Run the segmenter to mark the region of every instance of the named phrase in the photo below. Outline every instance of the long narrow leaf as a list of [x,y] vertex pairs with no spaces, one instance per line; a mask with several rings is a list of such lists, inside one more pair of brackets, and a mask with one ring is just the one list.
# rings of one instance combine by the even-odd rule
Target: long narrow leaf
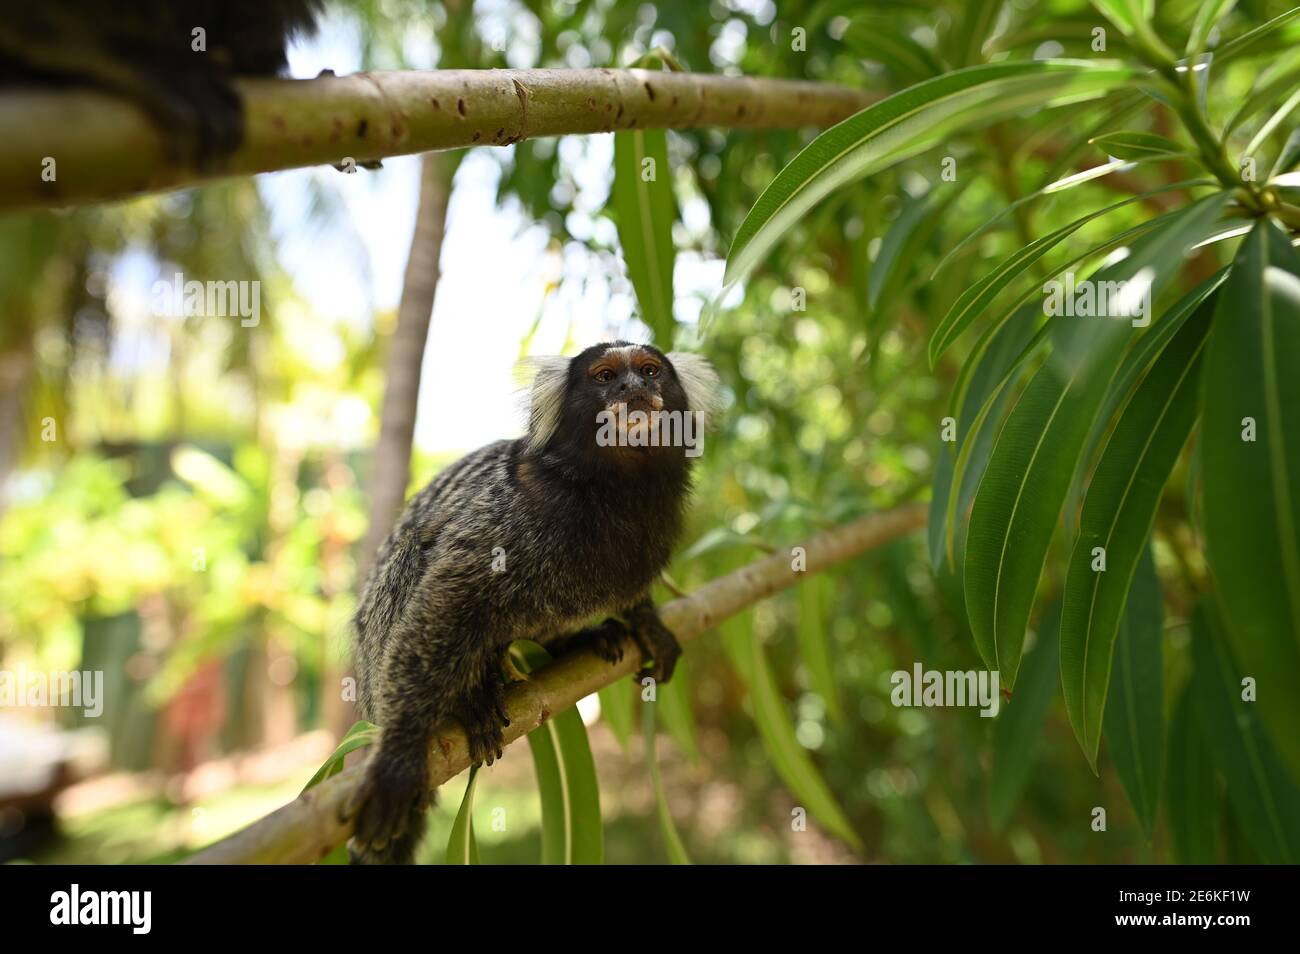
[[645,756],[655,794],[657,815],[666,850],[671,862],[676,865],[690,865],[691,861],[670,813],[656,749],[655,710],[658,703],[654,701],[642,702],[642,721]]
[[1230,275],[1221,292],[1206,360],[1201,448],[1207,554],[1234,652],[1248,674],[1259,680],[1259,710],[1295,778],[1300,778],[1300,648],[1300,258],[1283,233],[1266,219],[1261,219],[1241,246]]
[[1192,632],[1194,668],[1191,688],[1197,709],[1197,720],[1205,735],[1212,757],[1227,781],[1228,798],[1236,820],[1256,853],[1267,863],[1300,863],[1300,787],[1289,777],[1259,720],[1257,704],[1243,699],[1242,672],[1236,664],[1223,633],[1221,622],[1212,610],[1201,605],[1194,614]]
[[[1097,413],[1131,330],[1127,321],[1059,318],[1048,324],[1055,328],[1053,354],[1029,383],[999,436],[973,504],[966,548],[964,584],[969,618],[977,646],[989,667],[1000,671],[1003,684],[1013,688],[1033,598],[1060,512],[1092,418]],[[1092,275],[1093,282],[1149,282],[1152,299],[1178,274],[1188,250],[1217,219],[1229,197],[1219,194],[1194,203],[1159,229],[1136,242],[1126,258]]]
[[673,314],[673,277],[675,254],[672,232],[675,210],[665,131],[635,129],[616,133],[614,139],[614,181],[611,192],[611,201],[616,212],[619,238],[629,276],[636,294],[642,319],[653,331],[656,345],[663,350],[671,349],[675,326]]
[[1154,829],[1164,772],[1165,739],[1163,713],[1162,593],[1148,547],[1140,559],[1115,641],[1112,687],[1106,702],[1104,724],[1109,753],[1131,804],[1148,838]]
[[478,865],[480,861],[473,829],[472,810],[477,781],[479,766],[475,765],[470,768],[468,783],[455,819],[446,850],[445,863],[449,865]]
[[[603,859],[603,832],[598,783],[585,726],[575,708],[554,715],[527,735],[537,778],[542,810],[542,860],[544,864],[600,864]],[[522,672],[531,672],[550,662],[550,656],[540,645],[522,640],[512,644],[512,655]]]
[[1059,687],[1059,638],[1060,604],[1058,600],[1046,613],[1033,649],[1026,657],[1018,690],[1003,709],[994,727],[992,772],[989,793],[989,810],[995,829],[1002,829],[1010,817],[1028,780],[1042,742],[1043,726]]
[[742,280],[808,210],[836,188],[930,148],[958,130],[977,128],[1031,107],[1059,105],[1100,96],[1134,78],[1134,69],[1118,63],[1097,61],[1044,60],[981,65],[949,73],[921,83],[873,105],[819,135],[781,171],[756,202],[740,226],[729,251],[724,281],[728,286]]
[[1062,680],[1067,712],[1076,736],[1095,772],[1103,717],[1111,674],[1112,654],[1134,578],[1154,521],[1161,493],[1196,419],[1200,361],[1210,327],[1211,309],[1198,309],[1164,350],[1124,410],[1105,449],[1084,502],[1079,531],[1067,568],[1062,625]]
[[723,642],[736,670],[747,682],[751,713],[774,769],[811,815],[827,830],[857,850],[862,850],[862,842],[805,750],[796,739],[785,701],[780,692],[769,661],[760,641],[749,625],[751,613],[733,618],[723,625]]
[[1212,864],[1216,862],[1219,824],[1219,794],[1217,777],[1204,735],[1197,718],[1191,687],[1185,688],[1176,705],[1170,726],[1168,746],[1166,796],[1169,829],[1175,859],[1182,864]]

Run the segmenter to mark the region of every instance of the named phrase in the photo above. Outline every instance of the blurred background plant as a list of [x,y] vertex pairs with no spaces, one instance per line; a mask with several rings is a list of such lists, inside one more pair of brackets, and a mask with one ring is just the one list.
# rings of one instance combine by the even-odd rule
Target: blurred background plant
[[[61,790],[59,833],[10,853],[37,861],[168,861],[214,840],[294,796],[353,719],[345,694],[347,631],[377,481],[408,471],[400,440],[372,459],[393,361],[402,280],[422,180],[417,158],[347,177],[330,169],[287,172],[98,207],[0,218],[0,561],[0,665],[105,670],[105,715],[89,722],[108,735],[109,772]],[[670,574],[685,590],[831,524],[929,496],[940,448],[937,433],[962,363],[949,352],[931,368],[926,344],[937,321],[973,281],[1032,238],[1099,205],[1176,182],[1160,164],[1122,171],[1004,215],[933,281],[934,266],[961,240],[1038,187],[1107,158],[1086,140],[1135,109],[1118,95],[1015,118],[943,144],[964,170],[955,183],[939,181],[934,151],[839,190],[802,219],[723,305],[717,301],[727,246],[760,194],[813,133],[698,131],[666,134],[675,270],[673,314],[639,319],[628,259],[647,251],[622,244],[612,136],[568,137],[473,150],[424,171],[451,186],[450,203],[418,203],[440,238],[442,281],[426,291],[433,315],[419,404],[406,406],[416,442],[408,486],[419,485],[461,452],[520,429],[503,401],[515,358],[614,336],[698,346],[717,366],[729,395],[722,425],[702,457],[687,541]],[[693,644],[659,705],[659,756],[670,815],[692,860],[706,862],[1128,862],[1192,858],[1172,845],[1169,819],[1146,831],[1103,750],[1098,778],[1077,748],[1058,692],[991,721],[972,709],[908,709],[889,703],[893,671],[981,669],[956,576],[935,572],[922,534],[810,579]],[[295,75],[363,68],[628,66],[661,49],[689,70],[834,81],[886,95],[949,69],[999,59],[1089,54],[1099,16],[1085,2],[887,2],[731,0],[663,5],[581,0],[349,0],[331,5],[319,36],[292,51]],[[655,817],[655,789],[632,721],[630,681],[581,708],[595,754],[608,862],[666,861],[675,856]],[[529,768],[519,745],[476,779],[477,844],[484,862],[534,860],[544,826]],[[261,323],[157,314],[146,289],[178,272],[196,280],[261,280]],[[1292,23],[1222,70],[1210,108],[1221,117],[1261,90],[1285,99],[1300,72]],[[1172,608],[1185,619],[1204,566],[1193,548],[1187,502],[1176,494],[1159,516],[1157,566]],[[1207,861],[1258,857],[1208,772],[1209,815],[1224,829]],[[465,779],[443,788],[425,859],[442,860]],[[1239,4],[1224,26],[1240,35],[1288,8],[1268,1]],[[1161,192],[1112,213],[1108,235],[1170,208]],[[1157,28],[1183,36],[1200,3],[1162,3]],[[1186,627],[1171,632],[1167,667],[1186,676]],[[0,833],[16,839],[33,818],[11,809],[0,817]],[[1089,827],[1096,805],[1110,809],[1104,838]],[[1161,705],[1172,709],[1181,680],[1165,679]],[[1112,29],[1107,56],[1125,57],[1127,40]],[[1266,114],[1242,116],[1242,136],[1255,133]],[[1153,108],[1150,122],[1167,133],[1168,109]],[[1042,588],[1060,590],[1057,565]],[[1080,249],[1101,237],[1085,226]]]

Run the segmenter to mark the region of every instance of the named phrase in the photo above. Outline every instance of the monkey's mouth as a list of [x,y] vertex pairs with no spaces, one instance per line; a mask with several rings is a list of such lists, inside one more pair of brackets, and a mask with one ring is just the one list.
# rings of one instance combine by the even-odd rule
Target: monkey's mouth
[[656,424],[657,412],[663,408],[663,399],[658,395],[646,392],[634,394],[626,399],[612,401],[606,407],[606,412],[611,415],[617,429],[617,447],[644,450],[651,442],[651,433]]
[[646,392],[638,392],[623,400],[616,400],[609,403],[606,410],[614,414],[618,414],[622,408],[624,414],[634,411],[640,411],[646,414],[661,410],[663,406],[663,400],[659,395]]

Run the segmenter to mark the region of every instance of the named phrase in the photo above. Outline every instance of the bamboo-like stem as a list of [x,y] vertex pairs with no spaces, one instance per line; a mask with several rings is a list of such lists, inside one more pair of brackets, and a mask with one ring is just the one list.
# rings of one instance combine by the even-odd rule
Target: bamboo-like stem
[[245,134],[242,146],[217,168],[198,171],[170,157],[166,137],[140,109],[124,99],[93,91],[20,90],[0,92],[0,210],[28,206],[66,206],[191,185],[207,179],[254,174],[325,163],[368,162],[391,156],[480,145],[504,146],[527,138],[645,128],[683,129],[710,126],[738,129],[826,127],[858,111],[880,97],[865,90],[815,82],[626,69],[452,70],[375,72],[301,80],[251,79],[237,83],[245,104]]
[[[926,507],[913,504],[865,517],[797,543],[805,549],[805,570],[796,571],[790,550],[766,557],[702,586],[690,595],[662,606],[661,617],[683,643],[756,602],[796,583],[806,573],[818,572],[925,526]],[[350,835],[350,822],[343,816],[361,781],[364,766],[358,764],[321,783],[291,803],[187,859],[190,864],[311,863],[321,859]],[[511,743],[586,696],[641,667],[641,655],[631,644],[618,664],[608,664],[588,649],[568,654],[509,689],[507,700],[508,725],[504,741]],[[430,756],[430,788],[440,785],[469,767],[465,737],[460,727],[448,721],[435,734]]]

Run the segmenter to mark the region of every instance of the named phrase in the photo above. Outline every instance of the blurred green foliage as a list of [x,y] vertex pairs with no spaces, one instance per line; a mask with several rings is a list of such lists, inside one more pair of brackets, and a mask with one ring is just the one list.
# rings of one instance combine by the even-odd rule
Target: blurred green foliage
[[[370,329],[331,323],[311,311],[280,264],[264,198],[252,182],[233,182],[101,208],[0,221],[0,349],[32,356],[21,399],[30,434],[0,528],[0,659],[60,670],[81,666],[95,622],[126,617],[136,632],[120,666],[151,707],[168,713],[145,763],[169,770],[318,725],[340,734],[351,721],[338,699],[355,586],[353,546],[364,534],[364,484],[392,315],[377,314]],[[937,437],[964,355],[949,352],[930,370],[926,342],[937,321],[971,282],[1031,238],[1117,198],[1108,184],[1095,181],[993,220],[1010,203],[1073,170],[1105,160],[1085,139],[1123,112],[1110,100],[1071,106],[945,144],[963,171],[959,187],[941,193],[932,152],[835,193],[795,226],[733,304],[704,303],[702,323],[678,325],[679,345],[705,351],[725,382],[728,403],[699,467],[688,536],[669,574],[686,589],[856,515],[927,498],[941,447]],[[794,738],[862,843],[860,859],[896,862],[1137,862],[1171,858],[1164,822],[1147,839],[1103,748],[1098,778],[1078,752],[1055,685],[1027,765],[1018,766],[1020,794],[999,789],[996,825],[989,804],[997,729],[974,709],[906,709],[889,704],[894,670],[982,668],[966,622],[959,576],[933,571],[923,534],[859,558],[738,618],[727,638],[764,658]],[[363,63],[380,66],[623,66],[662,46],[688,69],[845,82],[887,94],[938,70],[1053,46],[1054,54],[1087,55],[1096,16],[1084,2],[880,3],[872,13],[911,43],[884,49],[871,25],[848,20],[860,5],[836,0],[651,4],[545,0],[479,5],[349,0],[333,13],[355,28]],[[791,811],[802,806],[755,728],[753,680],[712,635],[690,646],[686,706],[660,711],[667,797],[687,852],[696,863],[850,860],[856,855],[830,836],[791,831]],[[680,217],[672,232],[677,253],[717,261],[764,187],[809,139],[809,132],[671,132],[666,142]],[[256,335],[233,334],[231,323],[160,319],[171,342],[164,371],[123,372],[113,348],[129,338],[107,277],[130,254],[199,276],[259,275],[266,319]],[[564,156],[588,156],[588,140],[530,140],[494,153],[501,163],[500,200],[515,201],[561,245],[580,244],[613,276],[623,275],[620,249],[575,226],[584,194]],[[1190,608],[1205,574],[1179,470],[1158,521],[1156,564],[1178,624],[1167,631],[1163,703],[1168,717],[1187,682]],[[623,755],[612,744],[596,745],[608,862],[667,861],[639,740]],[[154,837],[193,808],[158,800],[75,821],[51,860],[171,860],[197,839]],[[475,803],[517,819],[504,835],[479,820],[474,829],[484,863],[535,860],[541,828],[536,792],[524,776],[482,772]],[[1249,90],[1256,67],[1244,61],[1226,69],[1210,107],[1221,121]],[[1150,217],[1149,204],[1133,203],[1073,237],[1081,249]],[[441,859],[464,780],[444,787],[425,854]],[[265,811],[275,801],[241,792],[217,800],[233,821],[202,832],[211,839]],[[1232,23],[1240,33],[1285,5],[1243,2]],[[1253,859],[1253,851],[1233,822],[1224,823],[1224,857]],[[929,275],[959,240],[991,224],[935,281]],[[193,690],[211,664],[222,667],[218,702]],[[1161,4],[1162,24],[1189,23],[1195,2]],[[1110,831],[1099,837],[1088,825],[1093,806],[1108,806]],[[412,464],[417,484],[449,461],[422,457]],[[1041,587],[1059,593],[1062,561],[1052,561]],[[273,796],[289,798],[312,772],[309,766]],[[38,440],[43,419],[59,422],[59,440]],[[194,750],[162,744],[168,734],[197,738]],[[319,215],[346,216],[326,194]],[[1123,57],[1127,41],[1114,34],[1109,54]],[[1146,188],[1169,183],[1143,166]],[[791,44],[792,30],[806,30],[806,50]]]

